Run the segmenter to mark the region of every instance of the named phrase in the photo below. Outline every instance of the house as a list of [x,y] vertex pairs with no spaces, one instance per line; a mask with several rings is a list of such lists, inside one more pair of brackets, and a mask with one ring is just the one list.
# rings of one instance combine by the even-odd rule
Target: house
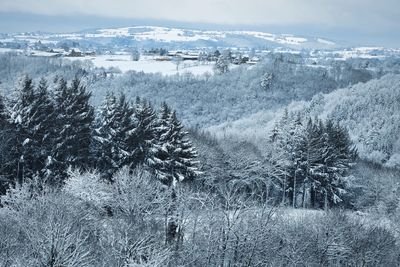
[[171,61],[171,58],[168,56],[160,56],[158,57],[157,57],[153,60],[158,61]]
[[255,65],[255,64],[259,63],[260,59],[260,58],[255,56],[253,57],[249,60],[248,59],[247,64],[251,65]]
[[87,56],[95,56],[96,55],[95,51],[91,51],[89,50],[85,52],[84,55]]
[[199,59],[199,55],[189,54],[183,54],[182,56],[181,54],[182,60],[186,61],[187,60],[197,60]]
[[78,49],[75,48],[71,50],[66,56],[71,57],[82,57],[83,55],[83,53]]

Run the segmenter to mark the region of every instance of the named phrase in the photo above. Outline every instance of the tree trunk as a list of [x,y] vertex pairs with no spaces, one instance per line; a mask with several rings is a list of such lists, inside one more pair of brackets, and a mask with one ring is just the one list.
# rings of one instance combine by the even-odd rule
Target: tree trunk
[[283,188],[282,199],[282,203],[280,204],[285,205],[286,191],[286,175],[285,173],[283,184]]
[[293,184],[293,190],[292,203],[292,207],[295,208],[296,208],[296,170],[295,172]]
[[305,208],[305,194],[306,196],[305,189],[306,191],[305,181],[303,181],[303,188],[302,192],[303,190],[302,195],[302,207]]
[[167,244],[172,244],[177,239],[178,219],[176,214],[177,210],[176,203],[176,198],[177,198],[175,189],[176,188],[172,187],[171,198],[171,204],[168,210],[169,217],[167,218],[166,241]]
[[324,199],[324,210],[327,211],[328,209],[328,203],[327,190],[325,190],[325,192],[324,196],[325,194]]
[[315,190],[311,185],[310,193],[311,203],[311,207],[314,208],[315,208],[316,195]]

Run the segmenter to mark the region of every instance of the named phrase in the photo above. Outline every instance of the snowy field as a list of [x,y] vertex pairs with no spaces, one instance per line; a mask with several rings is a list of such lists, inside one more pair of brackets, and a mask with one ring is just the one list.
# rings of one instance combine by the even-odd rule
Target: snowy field
[[195,75],[202,75],[206,73],[213,74],[213,64],[211,63],[206,64],[195,62],[181,62],[178,68],[174,62],[170,61],[156,61],[153,57],[149,56],[142,56],[139,61],[133,61],[130,59],[130,55],[120,55],[102,55],[91,57],[84,58],[92,61],[95,67],[102,67],[107,68],[112,67],[119,68],[122,72],[133,71],[141,71],[145,73],[161,73],[164,75],[174,75],[178,73],[181,74],[190,72]]

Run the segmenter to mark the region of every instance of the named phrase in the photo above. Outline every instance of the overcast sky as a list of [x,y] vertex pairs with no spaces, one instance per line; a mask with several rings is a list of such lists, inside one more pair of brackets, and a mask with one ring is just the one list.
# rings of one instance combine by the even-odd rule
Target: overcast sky
[[344,41],[400,47],[400,0],[251,0],[146,0],[142,1],[132,0],[0,0],[0,32],[21,31],[74,31],[80,29],[109,26],[124,26],[121,24],[146,22],[161,24],[182,23],[182,25],[220,25],[224,27],[256,28],[274,32],[281,31],[288,33],[311,35],[340,39]]

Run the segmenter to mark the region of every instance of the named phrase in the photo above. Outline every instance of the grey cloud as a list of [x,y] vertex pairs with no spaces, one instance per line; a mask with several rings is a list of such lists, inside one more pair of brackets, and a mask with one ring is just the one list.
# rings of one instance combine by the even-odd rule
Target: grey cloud
[[[400,42],[400,36],[397,32],[400,28],[400,0],[250,0],[118,0],[0,0],[0,15],[3,14],[0,22],[8,24],[5,14],[26,14],[26,28],[32,27],[29,17],[35,16],[33,25],[39,25],[40,20],[36,18],[42,16],[44,22],[50,21],[53,16],[54,25],[48,25],[44,23],[34,29],[40,30],[53,29],[57,23],[58,27],[66,29],[76,29],[74,21],[78,18],[86,23],[81,24],[80,29],[84,29],[92,25],[104,25],[99,18],[104,18],[103,21],[115,25],[117,21],[171,21],[201,25],[208,24],[250,26],[262,26],[267,31],[275,29],[279,31],[287,29],[289,33],[296,33],[316,35],[362,42],[364,43],[387,44],[398,47]],[[22,26],[14,27],[24,31],[23,22],[13,18],[8,21]],[[0,24],[0,31],[9,30],[9,26]]]
[[144,1],[130,0],[84,0],[2,0],[0,4],[0,11],[17,11],[48,15],[74,15],[81,14],[125,18],[141,18],[164,19],[191,22],[235,24],[261,24],[265,25],[272,24],[277,25],[298,24],[320,24],[328,27],[339,26],[348,26],[358,28],[374,28],[394,26],[400,26],[400,1],[394,0],[383,0],[378,2],[370,0],[281,0],[189,0],[148,0]]

